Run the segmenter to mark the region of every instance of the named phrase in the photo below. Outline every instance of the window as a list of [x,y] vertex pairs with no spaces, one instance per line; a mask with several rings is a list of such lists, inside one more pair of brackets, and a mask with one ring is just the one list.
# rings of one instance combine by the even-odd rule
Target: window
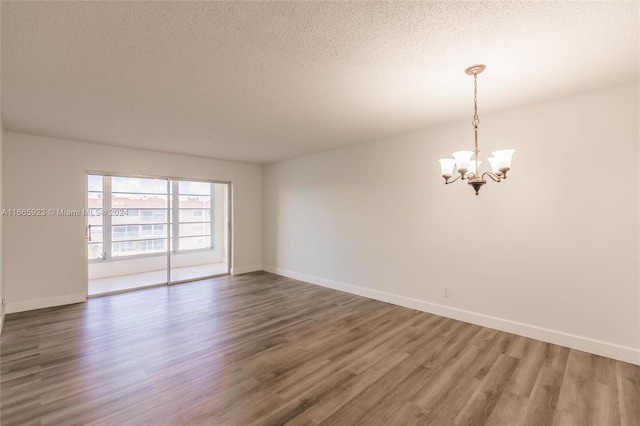
[[[97,213],[90,216],[91,236],[88,253],[89,259],[101,259],[108,260],[118,257],[166,252],[170,240],[173,252],[208,249],[213,249],[213,210],[214,192],[212,183],[160,179],[88,175],[88,210]],[[116,211],[117,214],[107,215],[97,214],[102,211]]]
[[[213,184],[204,182],[174,181],[172,186],[174,205],[173,215],[178,218],[177,224],[174,228],[174,243],[173,250],[177,252],[188,250],[213,248],[212,230]],[[178,207],[176,212],[175,205]]]
[[98,259],[103,258],[104,253],[103,246],[103,222],[101,214],[104,207],[103,200],[103,177],[99,176],[89,175],[88,180],[88,197],[87,201],[88,213],[88,224],[90,227],[91,237],[88,248],[88,255],[89,259]]

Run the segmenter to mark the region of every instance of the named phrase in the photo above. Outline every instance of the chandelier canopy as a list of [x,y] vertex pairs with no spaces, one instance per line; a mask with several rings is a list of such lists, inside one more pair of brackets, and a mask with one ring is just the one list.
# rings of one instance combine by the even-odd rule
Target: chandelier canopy
[[[485,176],[489,176],[493,181],[498,182],[506,178],[507,173],[510,169],[512,156],[515,151],[514,149],[501,150],[492,152],[493,157],[488,158],[492,171],[481,172],[479,169],[481,162],[478,156],[479,152],[478,135],[479,120],[477,102],[477,75],[481,73],[486,69],[485,65],[474,65],[466,69],[465,73],[474,77],[474,114],[472,124],[474,129],[475,149],[472,151],[458,151],[453,153],[451,158],[439,159],[442,171],[442,176],[445,180],[445,184],[449,184],[459,180],[468,180],[468,184],[472,186],[477,196],[482,186],[486,183]],[[459,174],[454,180],[449,180],[452,176],[455,167]]]

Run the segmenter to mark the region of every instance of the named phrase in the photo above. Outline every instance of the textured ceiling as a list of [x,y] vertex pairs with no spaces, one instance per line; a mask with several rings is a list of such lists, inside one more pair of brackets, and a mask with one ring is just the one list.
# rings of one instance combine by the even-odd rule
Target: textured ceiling
[[1,83],[2,119],[6,130],[116,145],[260,163],[266,163],[415,130],[448,121],[472,117],[472,81],[463,70],[474,63],[488,64],[479,81],[481,114],[631,82],[639,80],[639,14],[637,2],[157,2],[1,2]]

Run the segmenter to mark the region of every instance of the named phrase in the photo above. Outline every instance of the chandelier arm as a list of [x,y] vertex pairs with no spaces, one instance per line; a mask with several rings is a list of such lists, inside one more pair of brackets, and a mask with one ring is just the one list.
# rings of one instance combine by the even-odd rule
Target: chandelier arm
[[445,184],[451,184],[455,182],[460,179],[461,179],[462,175],[458,175],[454,180],[449,181],[445,181]]
[[485,172],[484,172],[481,177],[484,178],[486,174],[488,176],[492,179],[492,180],[499,183],[502,179],[501,177],[491,172],[487,172],[489,171]]

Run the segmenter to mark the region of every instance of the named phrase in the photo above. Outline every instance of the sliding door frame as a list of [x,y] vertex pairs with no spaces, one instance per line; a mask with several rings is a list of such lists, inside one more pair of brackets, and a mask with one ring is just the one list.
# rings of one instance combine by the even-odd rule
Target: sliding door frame
[[[106,172],[97,170],[85,169],[84,187],[85,209],[88,209],[89,202],[88,185],[88,175],[95,175],[113,177],[140,178],[166,180],[168,192],[167,193],[168,200],[171,200],[170,190],[172,181],[185,181],[227,185],[227,194],[226,223],[223,223],[223,227],[226,226],[227,239],[226,243],[227,257],[227,269],[226,274],[220,274],[179,281],[175,282],[171,282],[170,276],[171,270],[171,235],[172,229],[170,221],[170,214],[172,207],[172,201],[167,202],[167,253],[167,276],[166,283],[157,284],[170,286],[176,284],[211,278],[218,276],[231,274],[233,258],[233,218],[232,214],[233,210],[233,185],[232,181],[183,177],[151,175],[149,174],[139,174],[112,172]],[[89,298],[89,272],[88,245],[86,237],[83,241],[84,245],[84,257],[86,290],[84,295]],[[90,232],[87,226],[88,215],[84,225],[85,232]],[[103,232],[103,245],[104,243],[104,230]],[[104,203],[102,209],[106,209]],[[137,290],[133,289],[124,291]]]

